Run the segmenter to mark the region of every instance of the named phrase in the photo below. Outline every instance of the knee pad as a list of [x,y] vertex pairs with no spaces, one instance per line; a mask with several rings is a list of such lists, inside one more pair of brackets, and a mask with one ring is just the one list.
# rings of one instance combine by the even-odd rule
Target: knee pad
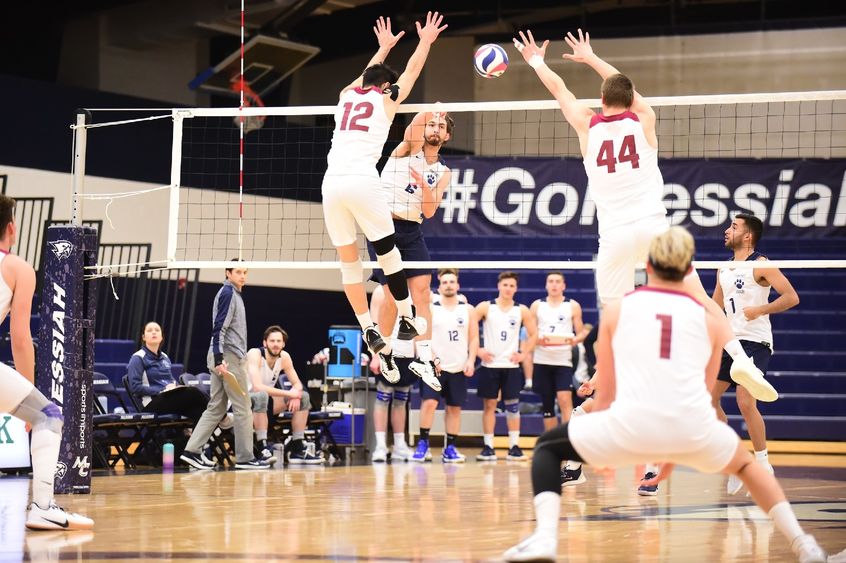
[[383,408],[387,409],[391,402],[393,397],[393,388],[387,386],[380,381],[377,383],[376,398],[375,407],[379,408]]
[[378,257],[388,254],[396,246],[395,241],[395,237],[394,233],[376,241],[370,241]]
[[264,391],[258,391],[250,393],[251,409],[253,413],[264,413],[267,411],[268,403],[268,394]]
[[340,265],[342,280],[342,284],[347,285],[351,285],[361,283],[364,281],[363,268],[361,260],[359,259],[353,262],[341,262],[341,267]]
[[410,395],[410,387],[399,387],[394,389],[393,396],[393,400],[396,406],[403,407],[408,402]]
[[61,435],[63,424],[63,416],[60,409],[43,395],[39,390],[33,389],[11,414],[31,424],[34,432],[36,430],[45,429]]
[[519,418],[520,415],[519,410],[519,400],[514,399],[504,401],[504,404],[506,412],[506,419],[509,420]]
[[403,267],[402,257],[400,252],[394,245],[386,254],[377,254],[377,261],[382,269],[386,277],[402,271]]
[[304,389],[303,391],[300,404],[300,410],[309,411],[311,407],[310,395]]

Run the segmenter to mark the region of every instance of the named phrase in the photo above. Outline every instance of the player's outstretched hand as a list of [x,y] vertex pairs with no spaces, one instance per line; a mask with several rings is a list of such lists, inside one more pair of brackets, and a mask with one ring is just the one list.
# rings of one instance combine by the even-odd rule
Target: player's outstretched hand
[[563,54],[562,57],[575,62],[584,63],[594,54],[590,43],[589,33],[583,33],[579,27],[578,32],[578,39],[569,31],[565,37],[565,41],[573,50],[573,54]]
[[550,40],[545,40],[541,46],[537,45],[531,31],[527,30],[525,35],[523,31],[519,32],[520,39],[514,38],[513,39],[514,46],[523,57],[526,62],[530,62],[530,59],[534,56],[539,56],[542,60],[545,56],[546,50]]
[[391,28],[391,22],[389,17],[385,18],[380,16],[373,28],[375,34],[380,48],[384,48],[391,49],[405,33],[405,31],[401,31],[397,34],[393,34]]
[[441,24],[444,16],[438,13],[440,12],[430,12],[427,13],[426,24],[421,26],[420,22],[416,22],[417,32],[421,42],[425,42],[431,44],[435,41],[440,33],[448,27],[445,23],[442,27]]

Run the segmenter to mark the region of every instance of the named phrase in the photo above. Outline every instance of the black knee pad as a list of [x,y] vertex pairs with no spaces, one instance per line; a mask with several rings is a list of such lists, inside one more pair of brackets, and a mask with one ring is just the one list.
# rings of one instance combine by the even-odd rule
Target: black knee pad
[[371,241],[371,245],[372,244],[377,255],[384,255],[391,251],[395,246],[395,237],[393,233],[389,235],[376,241]]

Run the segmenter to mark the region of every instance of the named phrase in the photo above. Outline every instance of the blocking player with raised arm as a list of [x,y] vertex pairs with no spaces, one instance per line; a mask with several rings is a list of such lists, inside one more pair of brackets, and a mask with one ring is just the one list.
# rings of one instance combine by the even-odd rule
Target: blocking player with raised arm
[[[591,196],[596,205],[599,236],[596,277],[599,299],[603,305],[616,301],[634,289],[635,265],[645,261],[650,240],[669,228],[663,201],[664,182],[658,164],[658,146],[655,111],[636,90],[631,80],[594,53],[587,34],[578,29],[578,39],[570,32],[564,39],[573,50],[573,54],[563,54],[564,58],[589,65],[603,78],[601,89],[602,112],[598,114],[585,104],[579,102],[560,77],[545,64],[544,59],[549,40],[538,47],[530,31],[519,33],[520,39],[514,39],[515,46],[558,102],[565,118],[578,135]],[[759,400],[774,401],[778,394],[747,355],[736,338],[726,343],[726,350],[733,360],[731,371],[732,379],[742,384]],[[695,270],[685,280],[685,289],[716,314],[721,308],[708,297]]]
[[380,355],[383,365],[382,373],[390,382],[399,380],[399,373],[393,360],[387,336],[393,328],[393,323],[376,328],[369,313],[361,260],[357,245],[357,224],[374,247],[378,261],[397,304],[400,321],[399,339],[409,340],[425,331],[421,320],[415,319],[401,256],[395,245],[394,228],[386,198],[379,188],[380,180],[376,167],[399,104],[406,99],[422,70],[432,44],[446,27],[440,25],[443,18],[436,12],[428,12],[425,26],[415,23],[420,41],[400,76],[383,62],[404,32],[393,35],[389,20],[379,19],[374,29],[380,47],[362,74],[342,90],[336,111],[332,145],[327,157],[328,165],[322,186],[323,211],[328,234],[339,254],[344,290],[362,329],[369,348]]
[[[430,257],[421,228],[421,223],[434,215],[450,182],[451,173],[439,155],[440,148],[450,139],[455,124],[450,116],[436,110],[417,113],[405,131],[403,141],[394,149],[381,174],[382,187],[391,213],[395,234],[395,242],[403,261],[429,261]],[[431,269],[404,269],[412,300],[417,314],[426,320],[427,330],[415,340],[416,361],[409,363],[409,369],[429,386],[439,391],[441,386],[437,379],[431,348]],[[375,269],[370,279],[383,285],[385,297],[377,321],[380,326],[393,322],[397,315],[397,308],[387,280],[381,269]],[[374,245],[368,241],[368,249],[371,259],[378,258]]]
[[[285,452],[289,463],[296,465],[320,465],[324,460],[312,453],[306,446],[304,439],[311,404],[309,394],[305,391],[296,371],[290,354],[284,350],[288,339],[288,333],[278,325],[272,325],[265,330],[261,347],[248,350],[246,357],[246,366],[249,379],[250,396],[253,404],[253,421],[256,438],[255,452],[257,457],[272,464],[273,457],[267,442],[269,419],[285,411],[292,412],[291,427],[292,442]],[[280,378],[284,378],[290,384],[289,388],[280,387]]]
[[438,272],[440,298],[432,306],[432,336],[433,352],[439,360],[440,376],[443,388],[440,394],[427,387],[421,387],[420,426],[420,439],[411,460],[417,462],[430,461],[429,435],[439,401],[443,397],[445,404],[444,424],[446,437],[442,458],[443,463],[464,463],[465,457],[456,448],[456,441],[460,431],[461,411],[466,399],[468,378],[473,377],[479,345],[479,328],[475,308],[459,299],[458,272],[453,269],[443,269]]
[[[483,347],[479,349],[478,356],[482,361],[478,374],[478,396],[483,399],[483,449],[475,458],[479,461],[497,461],[497,456],[493,444],[496,406],[500,395],[505,405],[509,442],[507,459],[520,461],[527,459],[519,446],[520,427],[519,394],[523,386],[520,363],[534,348],[537,337],[537,327],[528,307],[515,302],[514,297],[517,290],[518,274],[506,271],[499,274],[497,287],[499,294],[496,299],[479,303],[476,307],[476,313],[483,326]],[[528,336],[521,349],[520,330],[525,325]]]
[[7,412],[31,425],[30,448],[33,472],[32,499],[28,509],[25,527],[35,530],[69,530],[92,529],[94,522],[90,518],[66,511],[54,502],[54,478],[62,437],[63,418],[61,409],[34,387],[35,357],[30,325],[36,280],[35,271],[26,261],[10,252],[17,239],[17,228],[14,217],[15,199],[0,194],[0,322],[10,315],[10,335],[14,368],[0,362],[0,412]]
[[[773,336],[769,316],[789,309],[799,304],[799,296],[786,276],[778,268],[766,267],[767,258],[755,249],[763,233],[763,222],[756,217],[746,214],[737,214],[725,232],[725,247],[733,252],[732,262],[753,261],[761,265],[753,269],[732,268],[729,264],[719,269],[713,300],[724,309],[732,328],[733,333],[740,341],[747,354],[753,358],[757,366],[765,374],[773,351]],[[736,389],[737,404],[746,423],[757,461],[772,474],[773,470],[768,460],[765,423],[757,407],[757,400],[742,386],[738,385]],[[731,359],[724,353],[717,380],[712,391],[712,399],[719,418],[728,421],[720,403],[720,399],[727,389],[734,384],[729,373]],[[727,483],[727,493],[736,494],[743,484],[734,476],[730,476]],[[770,303],[769,296],[771,288],[780,295]]]
[[692,236],[681,227],[674,227],[653,239],[648,254],[649,284],[608,305],[601,321],[598,356],[599,369],[595,410],[543,434],[536,443],[532,465],[536,532],[503,554],[506,561],[555,561],[561,505],[559,470],[562,460],[575,459],[601,467],[617,467],[657,460],[664,462],[651,485],[668,477],[676,463],[708,473],[722,472],[738,476],[748,488],[755,503],[768,514],[802,563],[824,563],[827,557],[812,536],[804,533],[778,482],[744,448],[735,432],[717,418],[709,393],[715,382],[725,339],[733,337],[719,316],[687,294],[683,280],[690,271],[695,248]]

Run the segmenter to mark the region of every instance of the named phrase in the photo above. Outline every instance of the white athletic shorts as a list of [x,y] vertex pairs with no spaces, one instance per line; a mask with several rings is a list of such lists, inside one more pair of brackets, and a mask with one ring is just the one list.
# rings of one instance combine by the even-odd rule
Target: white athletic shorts
[[633,291],[634,287],[636,263],[647,262],[649,246],[653,238],[669,229],[669,223],[666,216],[656,215],[612,228],[600,234],[596,274],[597,292],[601,303],[606,304],[620,299],[627,293]]
[[9,366],[4,363],[0,362],[0,412],[10,412],[16,409],[26,397],[30,394],[34,387],[25,377]]
[[569,441],[585,462],[598,467],[614,467],[657,462],[670,462],[691,467],[705,473],[716,473],[724,469],[735,455],[740,439],[731,427],[709,414],[698,417],[688,417],[683,413],[666,413],[656,412],[652,409],[626,409],[616,408],[612,405],[610,409],[572,418],[568,425]]
[[372,176],[366,176],[362,174],[338,175],[328,175],[324,177],[322,188],[323,210],[326,227],[333,245],[337,247],[355,243],[357,239],[356,222],[368,240],[374,242],[394,234],[394,227],[390,210],[376,170],[374,168]]

